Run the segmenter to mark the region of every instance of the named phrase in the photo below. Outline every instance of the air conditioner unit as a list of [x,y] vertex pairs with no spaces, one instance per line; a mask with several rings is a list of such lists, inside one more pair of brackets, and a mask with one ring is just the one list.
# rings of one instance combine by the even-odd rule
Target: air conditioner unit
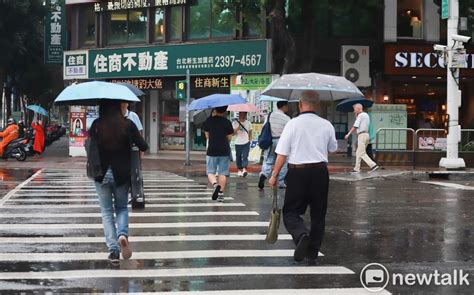
[[366,87],[371,86],[371,80],[369,74],[369,46],[341,46],[341,67],[342,75],[347,79],[352,82],[357,86]]

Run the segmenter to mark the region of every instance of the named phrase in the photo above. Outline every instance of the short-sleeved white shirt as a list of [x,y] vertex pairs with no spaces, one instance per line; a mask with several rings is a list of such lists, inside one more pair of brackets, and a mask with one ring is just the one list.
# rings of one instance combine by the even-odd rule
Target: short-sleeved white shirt
[[354,127],[357,128],[357,132],[358,134],[363,133],[365,133],[369,131],[370,119],[369,115],[367,113],[363,112],[361,112],[357,117],[355,123],[354,122]]
[[335,135],[335,130],[332,124],[328,121],[320,117],[313,113],[303,113],[291,120],[287,123],[279,140],[276,150],[276,154],[287,156],[289,164],[303,164],[324,162],[328,163],[328,153],[337,151],[337,143]]
[[[242,129],[242,128],[237,131],[236,134],[236,139],[235,144],[238,145],[243,145],[248,143],[249,141],[249,133],[251,132],[252,124],[247,120],[242,123],[243,122],[239,122],[246,128],[247,132]],[[238,127],[240,126],[238,122],[233,120],[232,125],[234,129],[234,130]]]
[[141,131],[143,130],[143,127],[138,116],[135,112],[131,111],[127,111],[125,117],[129,119],[133,122],[134,122],[138,130]]
[[282,111],[278,109],[276,110],[270,114],[270,125],[272,133],[272,137],[280,137],[286,124],[292,119]]

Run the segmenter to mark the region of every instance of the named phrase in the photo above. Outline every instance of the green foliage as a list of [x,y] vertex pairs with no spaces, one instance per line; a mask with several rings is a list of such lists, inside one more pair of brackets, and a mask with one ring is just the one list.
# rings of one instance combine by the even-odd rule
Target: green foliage
[[261,17],[262,7],[266,6],[269,0],[213,0],[212,9],[213,15],[218,15],[225,11],[227,11],[225,20],[226,20],[228,24],[232,24],[236,29],[242,30],[242,24],[239,20],[239,12],[243,19],[243,22],[248,24],[249,26],[256,27],[260,34],[262,34]]

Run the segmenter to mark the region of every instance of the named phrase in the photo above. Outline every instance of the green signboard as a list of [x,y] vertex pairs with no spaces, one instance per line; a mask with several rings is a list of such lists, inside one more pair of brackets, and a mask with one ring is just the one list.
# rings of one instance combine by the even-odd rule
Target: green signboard
[[448,19],[449,17],[449,0],[442,0],[441,9],[441,18],[444,19]]
[[87,63],[88,65],[88,51],[65,51],[64,54],[64,70],[63,72],[65,80],[76,79],[88,79]]
[[44,62],[48,64],[54,64],[52,63],[61,64],[63,61],[63,50],[66,45],[66,13],[64,0],[47,0],[45,3],[47,10],[46,19],[45,17],[44,52]]
[[246,73],[270,73],[269,40],[250,40],[248,41],[234,41],[226,42],[154,46],[129,48],[95,49],[89,51],[89,78],[123,78],[169,76],[184,76],[188,68],[192,75],[227,74]]

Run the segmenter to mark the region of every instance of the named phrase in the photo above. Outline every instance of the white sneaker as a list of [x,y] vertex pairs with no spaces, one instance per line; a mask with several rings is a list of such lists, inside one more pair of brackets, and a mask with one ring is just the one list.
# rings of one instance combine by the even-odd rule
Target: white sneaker
[[224,202],[224,194],[220,192],[219,192],[217,200],[219,202]]
[[354,168],[351,172],[352,175],[360,174],[360,170],[354,170]]
[[243,175],[242,171],[239,170],[237,174],[239,176],[237,177],[242,177]]

